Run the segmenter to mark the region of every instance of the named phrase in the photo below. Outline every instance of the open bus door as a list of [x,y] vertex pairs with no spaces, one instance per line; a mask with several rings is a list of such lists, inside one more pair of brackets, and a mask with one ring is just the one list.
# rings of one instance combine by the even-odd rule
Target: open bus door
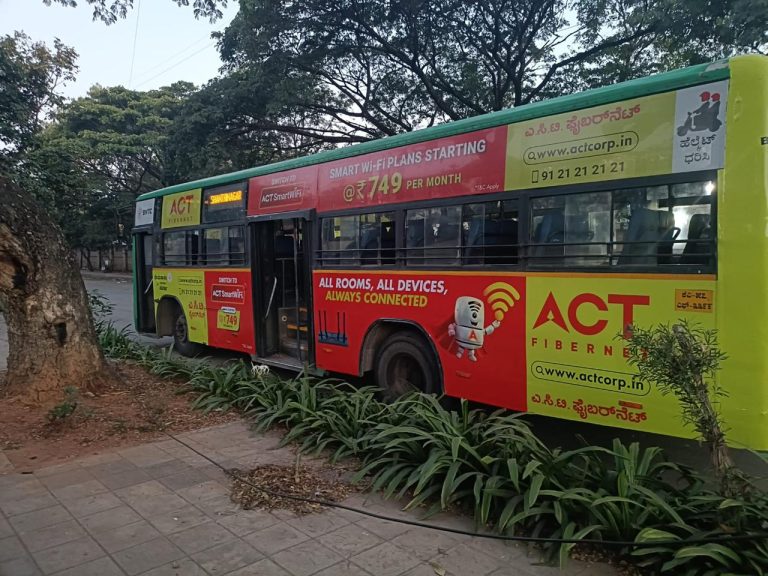
[[152,277],[154,237],[151,232],[142,232],[135,235],[136,265],[136,287],[135,285],[137,311],[135,318],[137,332],[154,333],[156,328],[155,323],[154,296]]
[[253,277],[257,359],[272,365],[293,368],[300,368],[312,362],[311,316],[308,312],[311,305],[311,284],[308,242],[310,238],[308,220],[300,217],[287,218],[281,217],[255,222],[251,225],[252,251],[254,255]]

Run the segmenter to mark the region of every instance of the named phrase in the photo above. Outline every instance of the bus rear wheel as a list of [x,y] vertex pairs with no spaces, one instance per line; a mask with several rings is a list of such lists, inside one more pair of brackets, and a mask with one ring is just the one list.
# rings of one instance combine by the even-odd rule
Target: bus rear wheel
[[430,347],[423,338],[415,334],[406,332],[397,334],[388,339],[378,355],[375,368],[376,383],[382,391],[385,400],[390,401],[414,391],[420,391],[428,394],[435,393],[439,394],[441,389],[439,366]]
[[173,327],[174,349],[184,356],[191,357],[195,356],[202,350],[200,345],[189,340],[188,324],[184,312],[178,309],[174,321]]

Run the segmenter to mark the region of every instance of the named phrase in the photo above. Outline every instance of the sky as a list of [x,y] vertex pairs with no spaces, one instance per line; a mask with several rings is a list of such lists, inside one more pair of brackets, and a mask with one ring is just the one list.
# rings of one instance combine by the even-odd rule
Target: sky
[[77,50],[79,70],[76,81],[68,84],[60,91],[67,97],[84,96],[91,86],[97,83],[106,86],[120,85],[139,90],[149,90],[181,80],[189,81],[199,86],[216,75],[221,64],[214,42],[210,37],[211,32],[223,30],[237,12],[238,0],[231,0],[224,12],[224,18],[211,25],[207,19],[195,20],[192,7],[180,7],[172,0],[134,0],[134,8],[126,19],[109,26],[101,22],[92,20],[92,9],[85,0],[79,0],[76,9],[54,4],[47,8],[41,0],[0,0],[0,36],[23,30],[33,41],[43,41],[52,46],[54,37]]

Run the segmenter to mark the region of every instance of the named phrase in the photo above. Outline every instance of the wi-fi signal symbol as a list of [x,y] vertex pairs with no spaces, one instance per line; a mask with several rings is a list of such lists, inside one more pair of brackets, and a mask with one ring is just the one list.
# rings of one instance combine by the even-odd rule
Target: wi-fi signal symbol
[[485,288],[484,293],[488,303],[493,311],[496,320],[501,321],[505,315],[515,304],[521,297],[519,292],[512,286],[505,282],[496,282]]

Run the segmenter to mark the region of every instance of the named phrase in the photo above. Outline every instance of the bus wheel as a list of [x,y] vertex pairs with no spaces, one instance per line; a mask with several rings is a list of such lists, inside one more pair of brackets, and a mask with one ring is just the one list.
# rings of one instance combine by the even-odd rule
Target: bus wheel
[[397,333],[387,340],[378,356],[375,371],[377,385],[382,389],[385,400],[390,401],[414,391],[420,391],[426,393],[440,393],[440,375],[438,365],[430,348],[423,338],[412,333]]
[[181,355],[189,357],[195,356],[199,353],[201,348],[199,344],[190,341],[188,335],[188,326],[186,318],[182,310],[178,310],[175,318],[173,327],[174,349],[178,351]]

